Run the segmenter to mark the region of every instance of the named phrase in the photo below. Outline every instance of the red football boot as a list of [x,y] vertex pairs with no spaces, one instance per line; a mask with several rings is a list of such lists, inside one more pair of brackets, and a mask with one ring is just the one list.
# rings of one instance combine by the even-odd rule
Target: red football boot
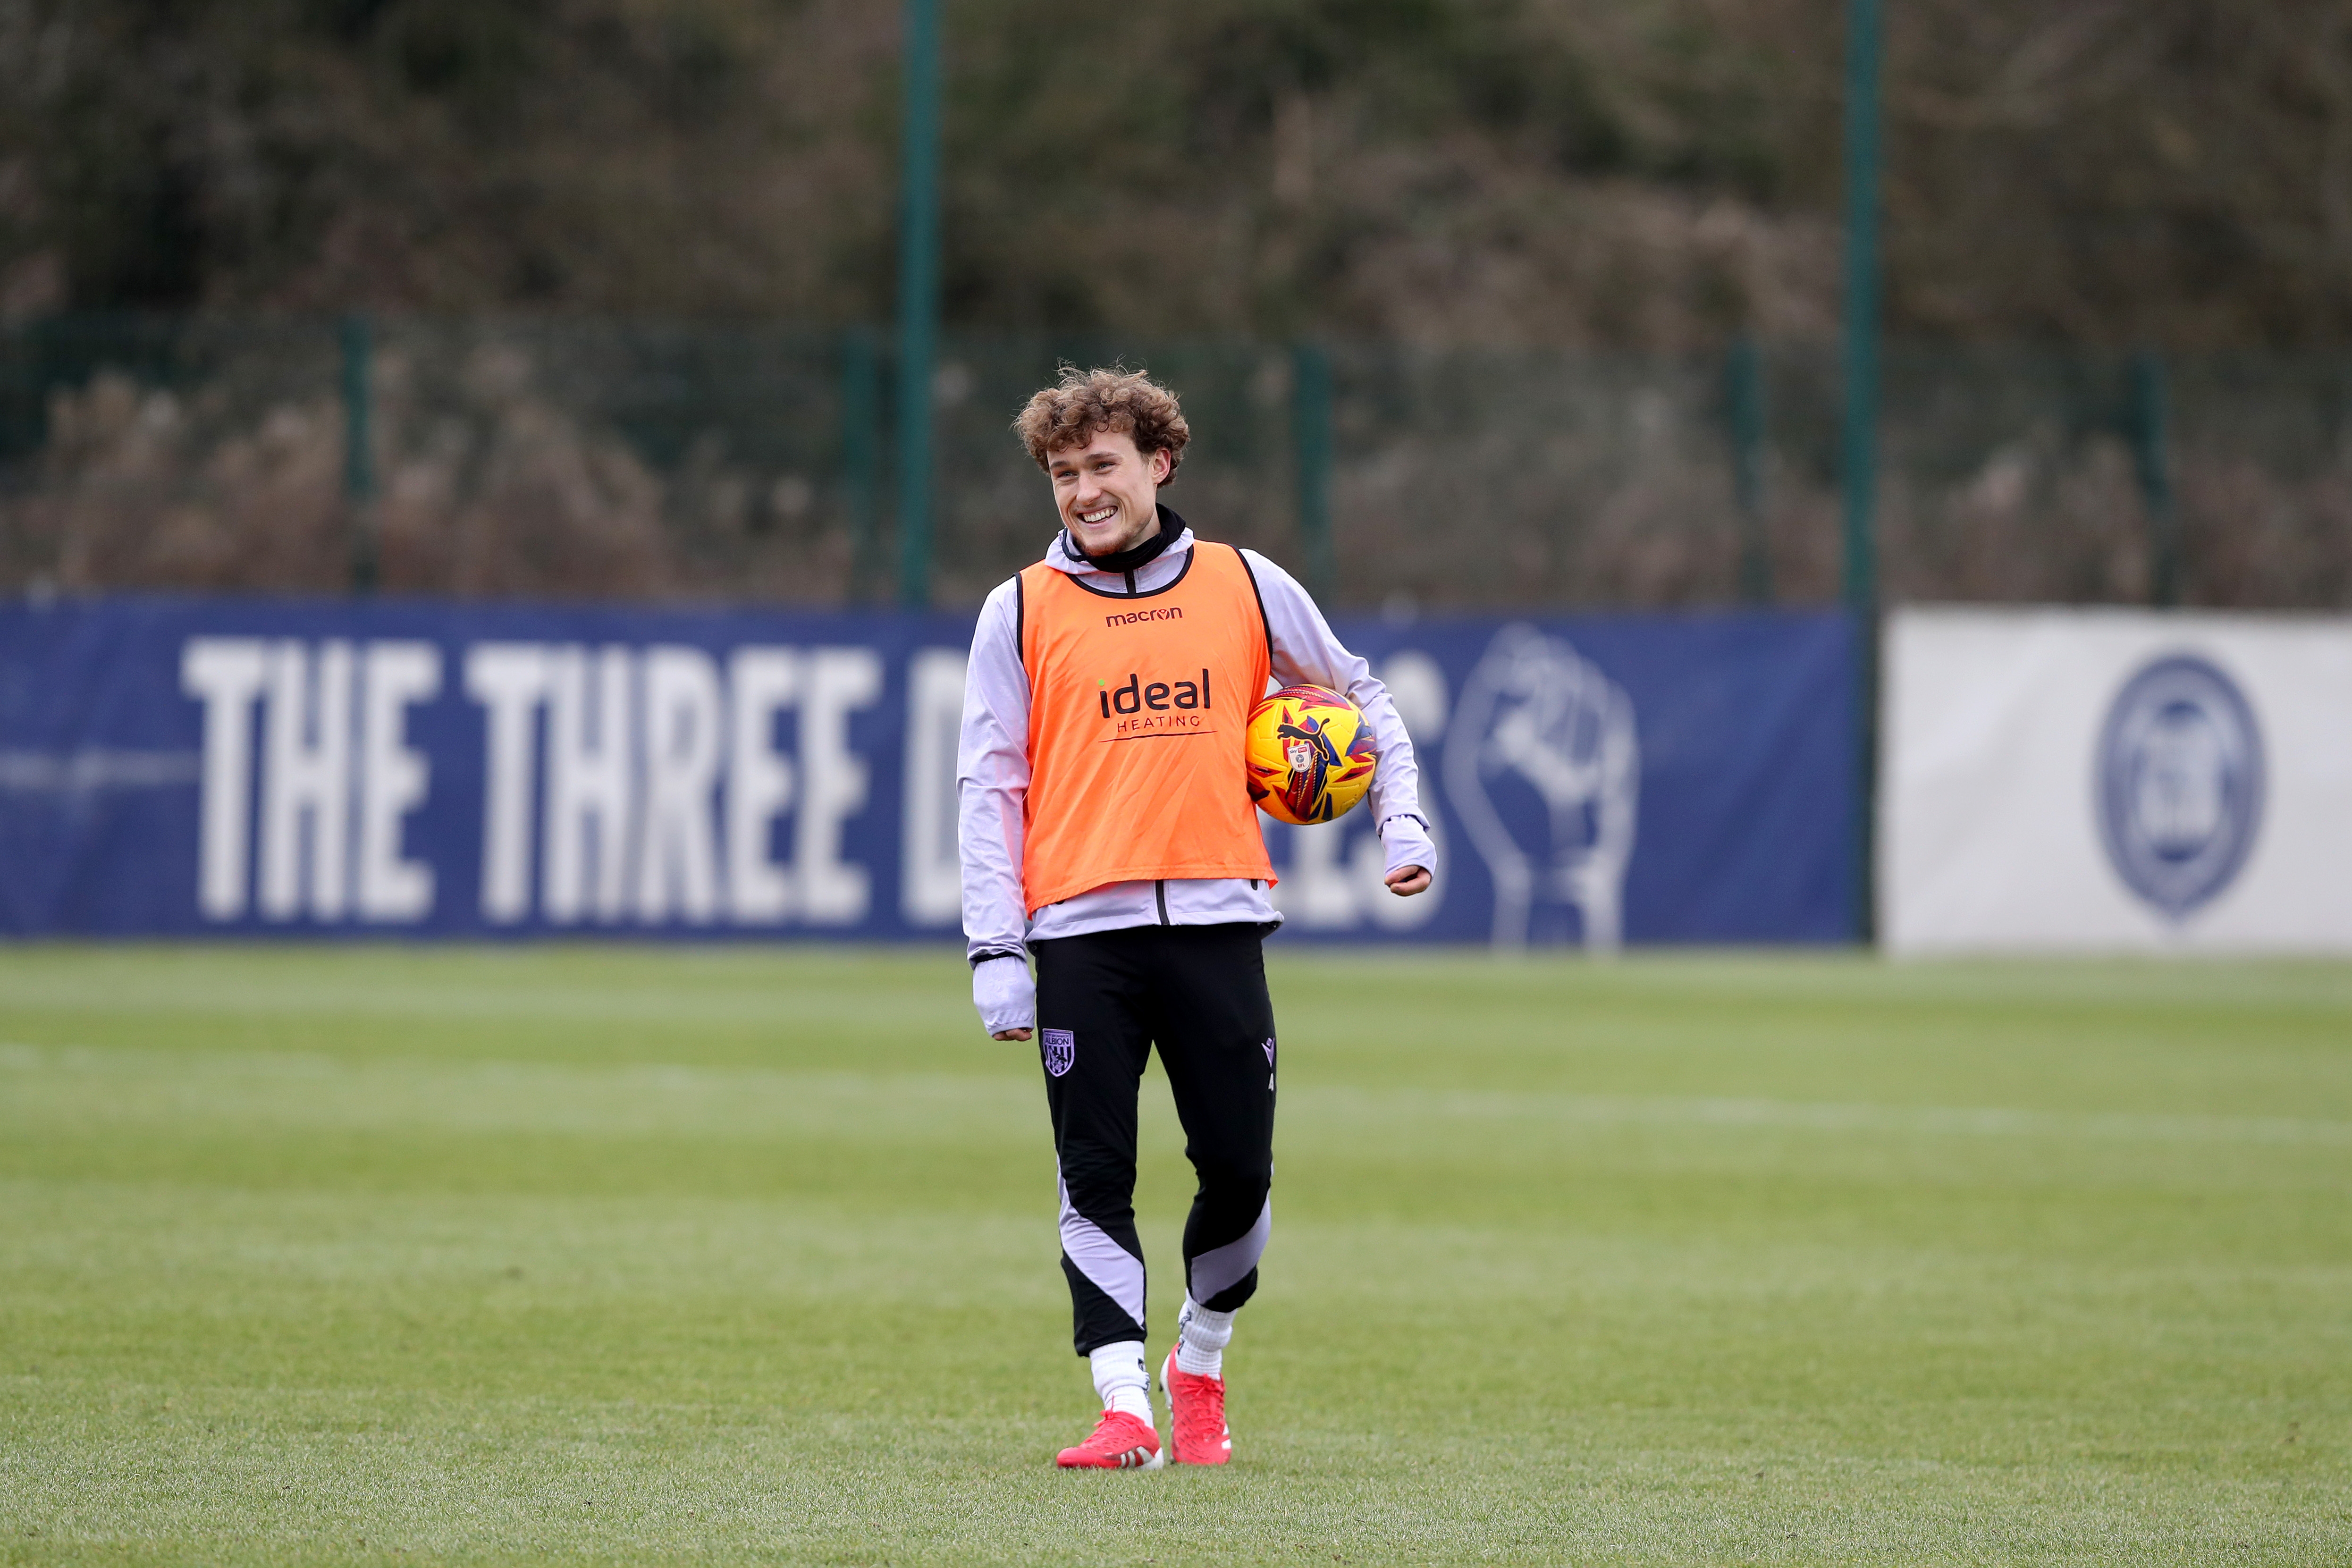
[[1109,1469],[1158,1469],[1166,1461],[1158,1435],[1151,1424],[1122,1412],[1106,1410],[1093,1434],[1082,1444],[1061,1450],[1055,1460],[1060,1468],[1095,1468]]
[[1162,1369],[1162,1385],[1169,1397],[1171,1415],[1171,1435],[1174,1460],[1181,1465],[1223,1465],[1230,1461],[1232,1446],[1224,1414],[1224,1381],[1221,1378],[1184,1372],[1177,1363],[1176,1352],[1172,1347]]

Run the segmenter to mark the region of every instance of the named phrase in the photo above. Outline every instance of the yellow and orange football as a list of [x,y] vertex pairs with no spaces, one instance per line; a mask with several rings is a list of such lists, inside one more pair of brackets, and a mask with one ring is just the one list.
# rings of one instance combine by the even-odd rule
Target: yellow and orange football
[[1378,763],[1376,737],[1359,708],[1346,696],[1314,686],[1291,686],[1270,694],[1255,706],[1248,723],[1246,756],[1251,796],[1260,808],[1278,820],[1300,826],[1332,821],[1356,805],[1369,791]]

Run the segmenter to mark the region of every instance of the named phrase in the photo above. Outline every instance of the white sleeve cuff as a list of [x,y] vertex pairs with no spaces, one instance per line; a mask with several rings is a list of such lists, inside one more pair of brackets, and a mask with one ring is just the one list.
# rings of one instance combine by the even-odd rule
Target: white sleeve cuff
[[1434,875],[1437,868],[1433,843],[1425,826],[1418,816],[1401,815],[1385,819],[1379,826],[1385,851],[1386,872],[1391,874],[1404,867],[1418,866]]

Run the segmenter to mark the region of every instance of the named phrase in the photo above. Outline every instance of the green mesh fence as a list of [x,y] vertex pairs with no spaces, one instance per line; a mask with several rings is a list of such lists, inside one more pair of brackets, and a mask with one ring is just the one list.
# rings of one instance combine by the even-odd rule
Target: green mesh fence
[[[877,412],[845,407],[842,335],[600,324],[460,323],[392,320],[369,324],[363,364],[347,364],[348,337],[332,323],[257,326],[157,321],[55,321],[0,338],[0,562],[14,584],[78,590],[136,586],[343,591],[356,555],[373,556],[380,586],[397,592],[661,597],[702,595],[825,602],[848,596],[874,510],[849,429],[870,448]],[[372,494],[355,497],[346,459],[349,381],[365,388]]]
[[313,325],[238,324],[195,321],[112,320],[44,322],[0,332],[0,571],[12,587],[87,590],[120,585],[341,584],[348,572],[348,545],[340,522],[344,415],[339,387],[340,353],[334,335]]
[[[887,341],[879,333],[604,322],[299,321],[66,318],[0,329],[0,586],[18,593],[141,587],[343,592],[368,576],[387,592],[852,603],[894,595]],[[1210,535],[1262,548],[1349,605],[1395,611],[1546,605],[1654,606],[1832,602],[1839,589],[1836,361],[1825,348],[1665,359],[1400,345],[1022,339],[949,333],[931,383],[937,425],[932,599],[966,605],[1039,552],[1055,525],[1044,483],[1008,430],[1021,402],[1064,362],[1144,366],[1181,392],[1195,439],[1168,500]],[[1895,348],[1885,357],[1879,523],[1882,598],[2325,607],[2352,605],[2352,358],[2188,358]],[[350,462],[354,389],[362,392],[367,462]]]

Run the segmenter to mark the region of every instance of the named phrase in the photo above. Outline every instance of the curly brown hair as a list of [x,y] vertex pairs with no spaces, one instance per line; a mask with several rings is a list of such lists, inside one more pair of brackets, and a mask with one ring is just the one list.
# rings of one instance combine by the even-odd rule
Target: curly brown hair
[[1040,469],[1047,468],[1052,452],[1074,446],[1083,447],[1102,431],[1129,434],[1140,453],[1167,452],[1171,469],[1162,485],[1171,483],[1191,435],[1175,393],[1154,383],[1144,371],[1128,372],[1123,366],[1099,367],[1086,372],[1064,363],[1055,384],[1034,394],[1013,424]]

